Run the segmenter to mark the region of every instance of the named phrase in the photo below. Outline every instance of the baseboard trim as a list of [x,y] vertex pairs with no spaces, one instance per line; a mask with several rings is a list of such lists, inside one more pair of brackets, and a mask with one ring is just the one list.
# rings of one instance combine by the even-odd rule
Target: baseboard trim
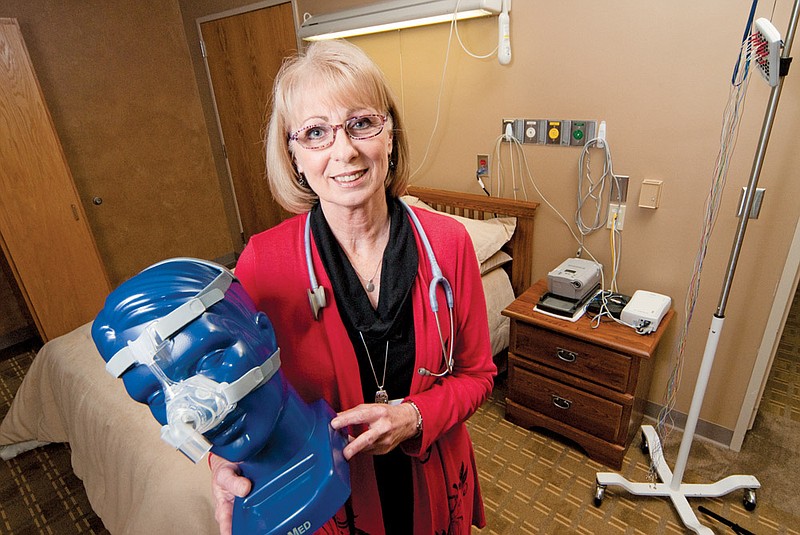
[[[695,437],[710,441],[725,448],[730,448],[731,442],[733,438],[733,431],[713,423],[701,420],[698,420],[695,431]],[[662,406],[648,400],[644,413],[645,417],[653,420],[653,424],[657,422]],[[675,428],[681,430],[685,428],[687,418],[686,414],[673,410],[671,415]]]

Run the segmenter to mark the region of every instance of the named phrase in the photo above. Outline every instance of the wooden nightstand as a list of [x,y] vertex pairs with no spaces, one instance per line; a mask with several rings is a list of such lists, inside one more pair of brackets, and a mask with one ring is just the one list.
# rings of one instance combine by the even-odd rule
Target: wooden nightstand
[[640,336],[631,328],[609,321],[594,330],[586,316],[575,322],[557,319],[532,310],[541,295],[548,290],[545,280],[536,283],[505,309],[502,314],[511,318],[506,419],[522,427],[543,427],[572,440],[581,446],[590,457],[615,469],[620,469],[625,452],[639,428],[650,384],[654,352],[675,313],[672,309],[668,312],[655,333]]

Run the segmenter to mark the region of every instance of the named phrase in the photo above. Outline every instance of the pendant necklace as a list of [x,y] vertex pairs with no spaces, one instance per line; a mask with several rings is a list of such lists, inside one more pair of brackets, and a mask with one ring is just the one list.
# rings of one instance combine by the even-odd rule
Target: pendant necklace
[[363,333],[359,332],[362,343],[364,346],[376,384],[378,389],[375,393],[375,403],[380,403],[384,404],[388,403],[388,394],[384,388],[386,379],[386,374],[388,359],[388,352],[389,342],[387,339],[386,344],[385,357],[382,381],[379,384],[370,353],[364,338]]
[[[368,293],[374,292],[375,288],[374,280],[378,273],[381,267],[383,260],[383,255],[381,255],[381,258],[372,276],[368,279],[362,276],[360,272],[356,268],[349,256],[347,259],[351,261],[351,265],[359,278],[365,282],[366,282],[365,289]],[[387,230],[382,231],[382,235],[387,232],[391,225],[387,225],[386,228]]]
[[374,272],[372,276],[368,279],[362,276],[355,267],[355,266],[351,264],[354,270],[359,277],[361,279],[366,282],[365,290],[370,293],[374,291],[375,287],[374,282],[373,282],[382,264],[383,259],[382,257]]

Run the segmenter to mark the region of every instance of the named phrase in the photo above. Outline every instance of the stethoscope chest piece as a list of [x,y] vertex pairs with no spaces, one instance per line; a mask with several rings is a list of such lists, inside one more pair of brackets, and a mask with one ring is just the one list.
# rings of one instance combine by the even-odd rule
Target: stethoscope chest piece
[[327,305],[326,298],[323,286],[316,286],[315,288],[307,290],[309,301],[315,321],[319,319],[319,311]]

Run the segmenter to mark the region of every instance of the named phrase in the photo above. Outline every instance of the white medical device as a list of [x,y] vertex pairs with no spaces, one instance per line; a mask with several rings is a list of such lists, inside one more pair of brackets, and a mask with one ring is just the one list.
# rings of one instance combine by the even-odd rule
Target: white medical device
[[639,334],[648,334],[655,331],[671,306],[671,298],[662,294],[641,290],[637,290],[633,295],[628,303],[623,309],[620,316],[622,322],[635,328]]
[[502,5],[502,10],[498,17],[498,60],[501,65],[508,65],[511,60],[510,27],[510,22],[509,13],[511,0],[503,0]]
[[[435,318],[445,364],[444,369],[438,373],[421,367],[416,371],[421,375],[441,377],[452,373],[454,364],[453,354],[454,342],[454,301],[452,288],[449,282],[443,275],[427,236],[417,216],[403,200],[398,199],[400,203],[408,214],[422,241],[432,272],[432,277],[429,287],[429,302]],[[310,214],[306,217],[304,235],[304,241],[306,260],[310,284],[308,295],[313,316],[315,320],[319,319],[320,310],[327,305],[324,288],[318,284],[313,266],[311,247]],[[438,317],[439,304],[436,289],[440,284],[444,292],[448,310],[450,329],[449,350],[446,346]]]
[[754,61],[759,71],[764,79],[771,87],[775,87],[778,83],[780,72],[780,55],[782,43],[781,37],[779,32],[767,18],[760,18],[755,21],[755,30],[751,38],[751,46],[753,50]]
[[548,292],[575,301],[579,301],[594,289],[600,283],[602,266],[595,261],[577,258],[571,258],[566,260],[556,268],[548,273]]

